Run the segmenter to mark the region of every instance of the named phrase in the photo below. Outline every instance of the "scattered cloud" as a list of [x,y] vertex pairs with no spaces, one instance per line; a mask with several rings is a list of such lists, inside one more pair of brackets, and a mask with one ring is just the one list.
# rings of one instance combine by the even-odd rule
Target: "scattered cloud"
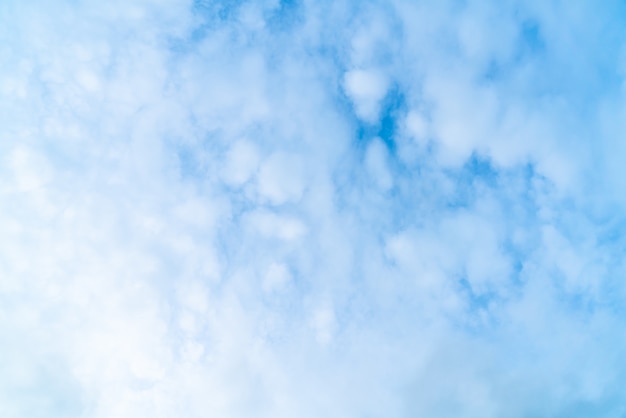
[[164,0],[25,2],[9,0],[0,5],[0,416],[5,417],[415,417],[623,416],[626,411],[623,325],[626,319],[623,252],[625,224],[623,190],[625,6],[619,2],[415,1],[398,0],[357,2]]

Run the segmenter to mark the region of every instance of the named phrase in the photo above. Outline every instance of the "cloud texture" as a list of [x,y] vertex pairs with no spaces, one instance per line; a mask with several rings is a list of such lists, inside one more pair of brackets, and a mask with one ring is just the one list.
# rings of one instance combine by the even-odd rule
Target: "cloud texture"
[[227,417],[622,417],[626,412],[626,308],[624,249],[626,245],[625,146],[626,5],[619,1],[441,1],[177,0],[75,1],[7,0],[0,9],[0,417]]

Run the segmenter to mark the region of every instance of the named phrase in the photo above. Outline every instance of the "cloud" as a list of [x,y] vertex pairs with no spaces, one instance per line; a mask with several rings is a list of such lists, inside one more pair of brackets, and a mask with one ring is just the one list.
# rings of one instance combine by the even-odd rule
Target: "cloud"
[[624,398],[620,391],[626,375],[619,356],[626,342],[619,331],[624,325],[622,160],[624,39],[621,29],[625,7],[616,1],[603,4],[472,0],[463,4],[454,2],[172,1],[135,0],[98,5],[88,2],[5,2],[1,7],[0,123],[0,416],[172,417],[466,416],[493,417],[556,416],[623,416]]
[[358,70],[353,70],[346,73],[344,81],[346,92],[353,102],[357,116],[369,122],[373,122],[378,119],[380,111],[380,103],[386,94],[388,89],[388,81],[380,74],[374,71]]

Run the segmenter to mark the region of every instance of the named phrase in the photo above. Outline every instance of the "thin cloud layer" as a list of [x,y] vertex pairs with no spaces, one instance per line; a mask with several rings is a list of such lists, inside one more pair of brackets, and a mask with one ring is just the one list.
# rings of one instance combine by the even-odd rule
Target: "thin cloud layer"
[[625,6],[618,2],[425,1],[131,1],[4,2],[0,7],[0,411],[2,417],[432,417],[623,416],[626,411],[624,352],[624,226],[623,171]]

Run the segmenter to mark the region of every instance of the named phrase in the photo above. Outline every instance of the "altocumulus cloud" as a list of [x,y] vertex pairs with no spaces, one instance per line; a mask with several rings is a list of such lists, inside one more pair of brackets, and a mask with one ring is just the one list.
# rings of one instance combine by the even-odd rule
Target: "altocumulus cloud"
[[75,1],[5,0],[0,9],[0,417],[70,417],[622,417],[626,412],[626,295],[624,253],[626,247],[625,146],[626,6],[621,1],[470,1],[149,0]]

